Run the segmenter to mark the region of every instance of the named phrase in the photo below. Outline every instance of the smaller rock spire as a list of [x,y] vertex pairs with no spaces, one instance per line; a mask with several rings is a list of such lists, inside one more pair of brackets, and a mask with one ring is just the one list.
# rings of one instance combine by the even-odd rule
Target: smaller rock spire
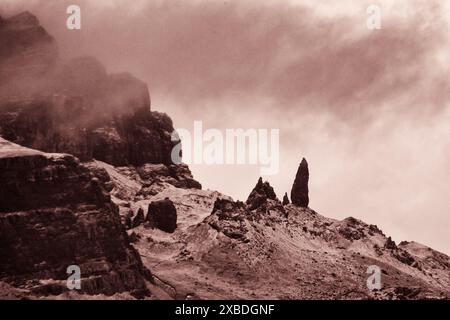
[[284,206],[289,204],[290,202],[288,196],[286,191],[283,197],[282,204]]
[[277,200],[277,198],[273,188],[270,186],[269,182],[263,182],[261,177],[260,177],[256,185],[250,194],[246,202],[246,203],[249,207],[251,211],[252,210],[260,206],[264,203],[265,203],[267,199],[276,200]]

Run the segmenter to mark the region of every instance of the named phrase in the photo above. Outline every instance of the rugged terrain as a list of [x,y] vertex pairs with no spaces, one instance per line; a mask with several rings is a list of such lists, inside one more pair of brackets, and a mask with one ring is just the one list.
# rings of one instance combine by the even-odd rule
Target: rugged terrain
[[[161,190],[157,193],[143,191],[150,182],[129,168],[117,168],[97,161],[89,167],[105,168],[114,179],[116,187],[111,192],[117,196],[116,200],[122,207],[122,215],[126,215],[128,210],[136,216],[140,209],[146,214],[149,203],[168,198],[175,204],[178,218],[177,229],[171,234],[152,227],[144,221],[130,228],[128,232],[146,267],[151,269],[156,279],[173,298],[232,299],[364,299],[449,298],[450,289],[450,261],[448,256],[414,242],[403,242],[397,245],[378,228],[351,217],[341,221],[326,218],[310,209],[290,204],[282,205],[267,182],[258,181],[247,203],[237,202],[215,191],[180,188],[166,182],[161,182],[165,176],[152,178]],[[382,271],[382,289],[378,291],[369,291],[366,284],[368,276],[367,269],[371,265],[378,265]]]
[[[110,75],[95,58],[85,57],[66,62],[59,61],[56,44],[31,13],[0,20],[0,42],[8,44],[0,47],[0,71],[3,75],[0,85],[0,234],[0,299],[58,299],[322,299],[450,299],[450,257],[415,242],[395,243],[378,228],[351,217],[340,221],[324,217],[308,207],[309,201],[308,183],[310,178],[306,159],[301,160],[296,177],[292,177],[291,204],[286,192],[281,202],[269,182],[259,179],[245,203],[211,190],[203,190],[186,165],[170,163],[173,126],[169,116],[151,111],[149,93],[144,83],[128,74]],[[367,268],[373,264],[381,268],[381,289],[372,291],[367,288]],[[69,290],[66,285],[69,265],[79,265],[81,270],[81,290]]]
[[67,266],[78,265],[82,271],[82,285],[79,293],[92,295],[97,294],[111,295],[115,293],[127,291],[133,296],[140,297],[148,295],[146,281],[152,281],[151,273],[143,266],[137,251],[129,244],[128,236],[120,220],[118,208],[111,200],[107,186],[103,184],[84,166],[73,156],[65,154],[48,154],[19,146],[0,138],[0,246],[1,250],[0,279],[30,295],[42,296],[67,294]]
[[0,53],[0,135],[7,140],[32,148],[48,152],[63,152],[71,154],[83,160],[98,159],[116,165],[138,165],[146,163],[170,163],[170,154],[173,146],[177,141],[172,142],[173,123],[167,115],[151,111],[151,104],[147,85],[128,73],[108,74],[102,64],[93,57],[81,57],[66,61],[60,61],[54,39],[40,26],[37,18],[27,12],[7,19],[0,19],[0,38],[2,42]]

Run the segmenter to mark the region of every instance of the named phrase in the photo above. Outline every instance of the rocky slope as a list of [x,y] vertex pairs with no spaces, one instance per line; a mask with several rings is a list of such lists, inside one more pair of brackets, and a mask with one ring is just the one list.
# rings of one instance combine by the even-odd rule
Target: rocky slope
[[[122,299],[132,298],[130,292],[139,297],[150,295],[154,298],[179,299],[439,299],[450,298],[450,260],[448,256],[413,242],[403,242],[397,245],[378,228],[353,218],[338,221],[324,217],[310,209],[292,204],[281,204],[269,183],[259,180],[246,203],[236,201],[215,191],[201,190],[186,168],[173,175],[166,165],[147,165],[136,167],[116,167],[96,160],[81,165],[69,155],[51,155],[15,146],[3,141],[1,166],[8,169],[3,174],[2,181],[17,181],[0,189],[2,204],[0,235],[2,250],[9,259],[2,261],[0,276],[6,297],[89,298],[93,294],[101,293]],[[88,274],[86,281],[95,281],[96,285],[86,284],[84,292],[62,290],[67,277],[64,267],[76,260]],[[147,218],[156,204],[169,201],[176,211],[176,227],[173,231],[162,228]],[[367,288],[367,268],[373,264],[382,269],[382,289],[373,291]],[[33,190],[33,183],[42,186],[47,184],[49,189]],[[60,166],[78,174],[64,174]],[[11,197],[17,194],[22,200],[20,204]],[[35,193],[37,197],[27,200],[27,195]],[[28,166],[32,168],[32,174],[23,169]],[[10,179],[15,175],[24,179]],[[120,276],[124,272],[129,276]]]
[[[168,198],[172,200],[177,210],[178,222],[176,232],[168,233],[154,228],[144,221],[128,230],[146,266],[151,269],[157,282],[175,299],[197,298],[206,299],[422,299],[450,298],[450,260],[448,256],[413,242],[404,242],[397,245],[378,228],[351,217],[340,221],[323,217],[311,209],[291,204],[284,205],[272,194],[273,190],[268,183],[259,180],[246,203],[235,202],[230,198],[213,191],[178,188],[168,184],[156,194],[149,194],[131,203],[129,209],[135,216],[140,209],[145,213],[150,202]],[[139,194],[143,184],[131,172],[109,168],[116,171],[115,176],[121,187],[135,185],[134,189],[128,187],[128,199],[131,194]],[[368,277],[367,268],[372,265],[380,266],[382,289],[373,291],[369,290],[366,283]]]

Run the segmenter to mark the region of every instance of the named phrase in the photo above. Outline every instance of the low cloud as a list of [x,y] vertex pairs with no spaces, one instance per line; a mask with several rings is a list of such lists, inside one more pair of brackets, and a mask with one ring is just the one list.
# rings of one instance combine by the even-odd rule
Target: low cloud
[[[205,127],[226,128],[280,128],[282,170],[279,175],[268,178],[280,196],[290,188],[298,162],[305,155],[309,161],[311,170],[311,206],[326,215],[341,218],[351,215],[379,225],[397,240],[417,240],[449,253],[450,236],[446,230],[450,220],[446,211],[450,203],[445,195],[449,189],[450,173],[444,160],[449,157],[448,101],[449,43],[447,5],[439,1],[380,1],[382,12],[382,29],[371,31],[366,28],[366,4],[344,1],[334,4],[313,1],[291,2],[267,1],[135,1],[131,7],[126,1],[0,1],[3,5],[2,15],[25,9],[36,13],[44,25],[56,38],[63,58],[88,54],[97,56],[110,71],[129,71],[149,84],[154,109],[168,112],[176,125],[190,129],[194,120],[203,120]],[[249,168],[193,166],[194,175],[206,186],[244,200],[258,179],[258,172]],[[82,31],[70,31],[65,28],[65,8],[70,4],[79,4],[82,9]]]

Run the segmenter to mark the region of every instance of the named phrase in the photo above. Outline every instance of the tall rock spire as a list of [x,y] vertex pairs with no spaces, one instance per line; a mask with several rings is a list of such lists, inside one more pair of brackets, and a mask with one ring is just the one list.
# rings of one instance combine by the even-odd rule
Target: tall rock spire
[[308,164],[305,158],[303,158],[299,166],[294,182],[291,192],[291,200],[293,204],[302,207],[308,207],[309,201],[309,195],[308,197],[309,189],[308,190],[309,173]]

